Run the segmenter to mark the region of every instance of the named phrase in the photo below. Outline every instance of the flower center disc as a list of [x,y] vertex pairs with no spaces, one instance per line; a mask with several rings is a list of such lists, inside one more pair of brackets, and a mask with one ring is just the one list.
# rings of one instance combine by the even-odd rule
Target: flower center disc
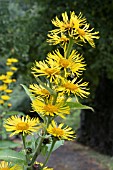
[[41,92],[46,95],[49,95],[49,92],[45,89],[41,89]]
[[82,29],[78,28],[78,33],[82,36],[86,35],[85,34],[85,31]]
[[65,68],[69,65],[69,61],[66,59],[60,59],[59,63],[61,63],[59,64]]
[[44,106],[44,111],[45,109],[48,113],[49,112],[53,113],[58,111],[58,108],[56,106],[48,104],[49,105]]
[[66,89],[72,90],[76,90],[78,88],[77,85],[71,83],[67,83],[63,85]]
[[0,170],[10,170],[10,168],[6,167],[4,168],[0,168]]
[[29,127],[28,123],[24,122],[21,122],[17,124],[16,129],[19,130],[27,130]]
[[64,135],[64,131],[61,129],[57,127],[53,128],[53,134],[55,134],[57,136],[63,136]]
[[44,70],[50,75],[54,73],[55,73],[55,69],[47,68]]

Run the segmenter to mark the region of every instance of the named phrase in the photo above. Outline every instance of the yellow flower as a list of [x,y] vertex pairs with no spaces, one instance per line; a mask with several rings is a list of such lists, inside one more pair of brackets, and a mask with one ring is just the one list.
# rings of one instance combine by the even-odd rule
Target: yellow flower
[[58,28],[51,31],[49,32],[57,34],[66,32],[70,37],[72,37],[74,33],[74,30],[78,29],[79,27],[85,25],[86,21],[86,19],[84,16],[83,18],[81,12],[78,16],[74,14],[76,13],[73,11],[74,12],[70,12],[70,20],[68,17],[67,12],[63,13],[62,12],[62,16],[63,20],[61,21],[59,20],[57,16],[56,17],[56,18],[52,20],[52,24],[56,27]]
[[12,164],[4,161],[1,161],[0,164],[0,170],[22,170],[22,166],[21,168],[20,166],[16,164],[17,165],[10,165]]
[[61,44],[64,46],[70,38],[74,40],[73,42],[79,44],[81,41],[85,43],[88,41],[91,46],[94,47],[95,47],[95,45],[93,39],[99,39],[98,32],[92,32],[94,28],[90,29],[89,28],[89,24],[86,23],[86,18],[82,16],[81,12],[78,16],[76,16],[74,11],[70,13],[70,20],[68,17],[67,13],[62,13],[62,17],[63,19],[64,20],[60,21],[57,16],[56,18],[52,20],[53,25],[58,28],[55,29],[48,32],[51,32],[48,35],[48,37],[51,38],[46,41],[51,44],[55,45],[60,43]]
[[59,50],[54,51],[56,52],[50,53],[49,52],[47,59],[48,59],[48,63],[51,63],[52,59],[57,65],[57,66],[62,68],[62,70],[63,68],[65,72],[65,76],[66,76],[72,73],[72,74],[74,73],[78,76],[80,75],[83,70],[85,70],[85,68],[83,68],[87,65],[85,63],[84,65],[83,57],[78,54],[79,53],[75,50],[72,51],[68,58],[66,58],[66,51],[64,51],[64,55],[63,57]]
[[2,99],[5,101],[9,100],[10,98],[10,96],[6,95],[2,95],[1,98]]
[[61,36],[59,36],[56,34],[50,33],[52,34],[48,34],[48,37],[51,39],[47,39],[47,41],[50,45],[54,45],[61,44],[64,48],[65,44],[67,44],[69,42],[69,38],[65,36],[66,35],[62,33]]
[[33,72],[31,73],[34,73],[35,77],[43,76],[47,76],[47,78],[50,78],[50,81],[54,80],[59,74],[60,68],[56,67],[54,64],[54,62],[52,63],[51,64],[49,67],[47,62],[46,64],[44,60],[43,62],[41,61],[37,62],[36,61],[36,66],[32,68]]
[[0,86],[0,91],[3,91],[7,89],[7,85],[5,84],[1,85]]
[[0,104],[4,104],[4,100],[1,100],[0,98]]
[[13,105],[10,103],[8,103],[7,106],[10,107]]
[[34,96],[38,96],[47,97],[47,99],[50,95],[49,91],[42,87],[41,85],[39,86],[36,84],[32,84],[31,86],[30,84],[29,91],[32,92],[34,94],[36,95]]
[[9,58],[8,57],[7,62],[11,63],[15,63],[18,62],[18,59],[14,58]]
[[91,32],[95,29],[93,28],[89,30],[88,31],[89,27],[89,24],[87,24],[81,29],[82,28],[78,28],[75,34],[76,35],[78,36],[75,38],[75,39],[79,41],[80,40],[81,41],[82,40],[85,44],[87,40],[88,41],[90,45],[94,48],[95,46],[94,40],[92,39],[96,38],[94,39],[99,39],[99,35],[98,37],[99,32]]
[[11,89],[10,89],[3,90],[7,93],[12,93],[12,90]]
[[12,79],[12,82],[16,82],[16,79]]
[[13,71],[16,71],[18,69],[15,67],[11,67],[9,68]]
[[13,64],[11,62],[7,62],[6,64],[7,66],[11,66]]
[[12,79],[10,79],[6,78],[8,79],[2,81],[7,84],[8,84],[12,83]]
[[76,137],[74,132],[71,127],[66,126],[66,127],[63,128],[64,124],[62,123],[57,126],[56,122],[53,120],[47,129],[47,132],[53,136],[59,139],[60,140],[74,140],[72,139]]
[[48,103],[44,103],[44,101],[42,101],[37,98],[36,99],[32,101],[32,106],[33,110],[41,114],[43,115],[41,116],[50,116],[54,117],[56,115],[62,117],[60,118],[64,118],[66,117],[63,115],[68,114],[70,113],[70,108],[63,103],[64,102],[59,102],[58,104],[58,102],[54,105],[53,106],[52,101],[51,99],[49,103],[49,100]]
[[38,129],[39,131],[39,119],[37,118],[31,118],[27,115],[25,118],[24,116],[21,118],[17,116],[12,116],[9,118],[5,120],[5,124],[4,126],[6,129],[6,131],[12,131],[12,134],[9,136],[11,136],[21,133],[24,135],[25,134],[32,134],[32,133],[37,131]]
[[10,71],[6,72],[7,76],[12,76],[14,73]]
[[81,80],[77,82],[77,78],[73,79],[72,81],[63,79],[61,85],[62,86],[59,86],[57,90],[60,91],[61,91],[68,94],[69,95],[72,93],[73,94],[82,98],[82,97],[86,97],[90,94],[87,90],[89,89],[86,88],[88,84],[89,83],[85,82],[81,83],[82,79]]
[[0,80],[5,80],[6,79],[6,75],[1,74],[3,75],[0,76]]

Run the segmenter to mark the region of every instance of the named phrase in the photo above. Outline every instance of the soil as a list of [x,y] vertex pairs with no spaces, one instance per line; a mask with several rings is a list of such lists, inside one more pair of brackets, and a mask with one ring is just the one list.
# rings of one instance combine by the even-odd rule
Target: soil
[[[57,150],[53,152],[51,156],[47,165],[49,167],[55,168],[53,169],[55,170],[110,170],[107,168],[103,167],[101,163],[98,162],[93,158],[88,153],[89,148],[76,143],[77,142],[65,142],[65,144],[57,149]],[[44,159],[41,157],[37,159],[39,160],[37,161],[41,161]]]

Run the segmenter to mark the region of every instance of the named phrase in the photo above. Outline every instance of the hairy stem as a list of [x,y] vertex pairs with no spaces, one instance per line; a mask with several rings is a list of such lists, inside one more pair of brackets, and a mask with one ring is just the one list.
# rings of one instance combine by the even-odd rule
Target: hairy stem
[[37,146],[36,150],[30,163],[30,166],[34,164],[33,163],[37,160],[36,159],[40,152],[42,143],[44,139],[45,138],[40,137],[39,142]]
[[26,144],[25,137],[22,133],[22,139],[25,152],[26,162],[28,165],[28,157],[26,151]]
[[41,170],[43,170],[43,169],[48,161],[52,152],[53,149],[56,142],[56,140],[53,140],[52,143],[51,147],[49,152],[43,165],[41,168]]
[[75,41],[71,38],[70,38],[68,46],[66,51],[66,55],[65,53],[67,60],[69,56],[72,49],[72,47],[74,43],[73,41]]

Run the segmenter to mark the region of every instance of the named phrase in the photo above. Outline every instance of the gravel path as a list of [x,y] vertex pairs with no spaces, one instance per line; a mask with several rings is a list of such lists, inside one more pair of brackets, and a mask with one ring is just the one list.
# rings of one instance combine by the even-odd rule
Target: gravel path
[[[84,147],[80,145],[75,143],[76,142],[66,142],[65,144],[52,153],[51,157],[48,163],[48,166],[54,168],[54,170],[109,170],[107,169],[102,167],[102,165],[98,163],[98,162],[91,158],[87,152],[87,147]],[[40,157],[38,160],[38,161],[42,161],[44,159]]]

